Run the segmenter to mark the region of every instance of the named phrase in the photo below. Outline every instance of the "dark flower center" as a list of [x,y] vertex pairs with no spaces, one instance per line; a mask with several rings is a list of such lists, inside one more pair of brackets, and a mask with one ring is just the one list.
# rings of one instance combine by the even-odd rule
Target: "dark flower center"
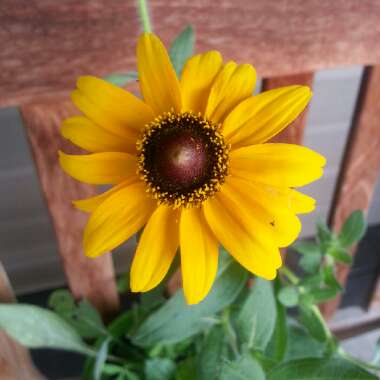
[[162,137],[160,143],[155,145],[153,154],[154,160],[153,164],[161,176],[163,180],[177,185],[178,189],[190,187],[196,183],[200,183],[204,178],[207,173],[207,157],[209,153],[207,147],[207,143],[199,136],[194,135],[193,131],[185,130],[181,131],[176,131],[167,135]]
[[222,136],[219,132],[219,127],[204,119],[200,116],[188,112],[180,114],[167,113],[145,127],[141,138],[137,144],[140,177],[146,182],[148,191],[161,203],[168,203],[175,207],[184,206],[192,206],[200,203],[216,192],[224,181],[228,170],[228,149]]

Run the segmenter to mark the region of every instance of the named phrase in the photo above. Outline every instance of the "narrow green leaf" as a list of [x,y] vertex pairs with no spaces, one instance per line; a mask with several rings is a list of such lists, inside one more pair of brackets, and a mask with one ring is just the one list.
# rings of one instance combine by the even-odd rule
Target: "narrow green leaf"
[[173,42],[171,47],[169,51],[169,55],[174,68],[179,78],[180,77],[184,65],[187,59],[193,54],[195,38],[193,28],[189,25],[179,34]]
[[284,306],[278,301],[276,303],[276,313],[277,315],[275,328],[272,336],[265,353],[278,362],[282,361],[284,358],[287,350],[288,340],[288,331],[286,310]]
[[329,331],[327,330],[326,326],[317,306],[314,305],[304,304],[301,303],[299,309],[300,314],[299,315],[299,319],[302,324],[310,334],[313,337],[317,340],[323,342],[327,340],[330,335]]
[[197,358],[198,375],[197,380],[213,380],[218,379],[222,368],[226,348],[224,331],[220,325],[215,325],[209,332],[204,340],[200,353]]
[[0,307],[0,329],[4,330],[11,336],[20,343],[31,348],[53,348],[79,352],[85,354],[92,354],[91,350],[81,339],[74,329],[65,321],[53,312],[36,306],[21,304],[2,304]]
[[317,304],[320,303],[325,302],[332,299],[336,297],[340,290],[335,287],[327,287],[325,288],[324,288],[309,290],[308,295],[310,298],[310,302]]
[[234,301],[247,281],[247,272],[239,265],[232,260],[225,260],[222,264],[217,278],[209,295],[199,304],[190,306],[186,304],[182,290],[178,291],[172,298],[156,311],[147,318],[132,336],[132,339],[135,344],[142,347],[152,346],[159,343],[176,343],[196,334],[204,328],[212,323],[212,317],[218,312],[222,310]]
[[329,359],[307,358],[283,363],[273,369],[269,374],[267,380],[331,380],[374,380],[379,378],[374,375],[346,360],[337,358]]
[[363,212],[360,210],[356,210],[351,214],[345,222],[338,236],[340,243],[345,247],[349,247],[354,244],[360,241],[364,235],[366,230],[366,223]]
[[175,373],[176,367],[175,363],[171,360],[166,358],[156,358],[145,361],[145,365],[144,370],[146,380],[168,380],[172,379]]
[[341,285],[336,278],[335,269],[333,265],[326,265],[323,269],[323,277],[325,284],[338,290],[338,291],[342,291],[343,289]]
[[239,314],[236,322],[238,335],[241,341],[245,343],[249,348],[253,348],[264,351],[274,331],[276,320],[276,302],[271,282],[258,278],[257,278],[251,290],[250,294],[246,300]]
[[352,258],[351,256],[345,248],[337,245],[333,245],[327,248],[326,254],[341,262],[345,264],[350,265],[352,264]]
[[138,73],[134,71],[133,71],[123,74],[111,74],[103,78],[107,81],[117,86],[123,86],[129,83],[134,82],[138,80]]
[[94,380],[101,380],[101,378],[104,366],[106,362],[107,357],[109,348],[109,344],[110,340],[106,339],[102,344],[97,354],[97,355],[94,367]]
[[299,296],[298,289],[294,286],[285,286],[279,290],[278,297],[278,299],[284,306],[289,307],[293,307],[297,305],[298,304]]
[[332,238],[334,236],[333,232],[329,229],[325,221],[324,221],[320,218],[319,218],[316,225],[317,229],[317,237],[321,247],[321,250],[323,253]]
[[265,380],[266,378],[263,369],[258,361],[247,351],[242,357],[235,361],[229,361],[225,363],[222,369],[220,380]]

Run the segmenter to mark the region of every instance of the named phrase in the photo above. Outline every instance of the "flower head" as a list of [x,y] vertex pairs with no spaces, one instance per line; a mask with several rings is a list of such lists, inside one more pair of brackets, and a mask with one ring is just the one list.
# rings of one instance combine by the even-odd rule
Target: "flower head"
[[95,257],[115,248],[144,227],[131,268],[131,289],[136,292],[148,291],[158,285],[166,275],[176,253],[180,249],[182,275],[184,291],[188,304],[198,303],[207,295],[215,278],[218,265],[218,248],[220,244],[247,270],[266,279],[274,279],[281,264],[280,248],[291,244],[297,237],[302,227],[296,214],[311,212],[315,206],[315,200],[293,189],[314,181],[322,175],[325,158],[305,147],[288,144],[274,144],[266,142],[290,124],[307,105],[311,97],[310,89],[303,86],[284,87],[253,96],[256,74],[253,66],[231,62],[223,63],[221,56],[216,50],[193,56],[186,62],[180,80],[176,76],[164,46],[155,35],[145,33],[140,37],[137,48],[138,69],[142,100],[125,90],[94,77],[81,77],[72,96],[73,101],[83,115],[64,120],[62,131],[63,136],[92,153],[87,155],[70,155],[60,152],[60,163],[64,170],[77,180],[92,184],[114,184],[111,189],[95,197],[74,202],[78,208],[91,214],[84,233],[84,247],[86,256]]

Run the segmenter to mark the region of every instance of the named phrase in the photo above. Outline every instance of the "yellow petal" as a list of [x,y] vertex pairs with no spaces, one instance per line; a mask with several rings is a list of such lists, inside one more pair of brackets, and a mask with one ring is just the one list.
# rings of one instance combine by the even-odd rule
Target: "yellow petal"
[[227,141],[232,144],[238,146],[243,146],[262,143],[268,140],[277,134],[291,123],[304,109],[308,103],[312,95],[310,89],[305,86],[288,86],[264,92],[256,96],[253,96],[240,103],[228,116],[224,122],[223,127],[223,133]]
[[61,135],[76,145],[86,150],[93,152],[102,152],[117,151],[122,152],[135,153],[136,149],[136,145],[135,141],[118,136],[97,125],[85,117],[81,116],[76,116],[64,120],[61,130]]
[[175,255],[179,244],[179,223],[178,212],[167,206],[159,206],[153,213],[145,227],[139,242],[131,267],[131,290],[134,292],[149,291],[160,283],[167,273]]
[[74,206],[82,211],[87,212],[92,212],[102,203],[109,197],[121,189],[129,185],[134,183],[139,182],[139,178],[137,176],[133,176],[128,179],[115,186],[108,190],[100,194],[89,198],[73,201]]
[[146,103],[150,105],[156,116],[169,111],[173,108],[175,112],[181,112],[181,98],[179,82],[175,72],[173,68],[166,50],[159,38],[153,34],[149,33],[143,33],[139,39],[137,47],[137,56],[140,88]]
[[279,250],[276,245],[273,231],[263,223],[255,219],[253,214],[246,209],[244,204],[239,204],[233,197],[233,189],[229,188],[228,184],[224,184],[221,191],[214,197],[208,200],[204,204],[204,214],[211,229],[216,237],[230,254],[243,266],[248,270],[257,275],[266,279],[271,280],[276,277],[276,271],[281,265],[281,258]]
[[157,203],[147,197],[145,190],[145,186],[142,182],[138,182],[119,190],[109,197],[93,212],[85,229],[83,242],[84,246],[85,254],[90,257],[96,257],[118,246],[128,239],[139,230],[147,222]]
[[71,155],[59,151],[59,162],[64,171],[71,176],[79,181],[91,184],[116,184],[121,182],[129,177],[136,175],[137,168],[136,157],[128,153],[114,152],[95,153],[87,155]]
[[305,185],[316,180],[322,176],[323,172],[323,167],[326,162],[325,158],[319,154],[305,147],[291,144],[268,144],[262,144],[254,145],[237,149],[230,152],[230,173],[237,177],[257,182],[261,182],[280,187],[296,187]]
[[197,304],[205,298],[211,288],[217,272],[218,262],[218,243],[208,226],[200,209],[195,207],[194,208],[184,209],[181,214],[180,225],[180,239],[181,265],[184,294],[188,304]]
[[243,100],[252,95],[255,86],[256,78],[256,73],[254,68],[250,65],[246,64],[238,65],[233,61],[227,63],[219,73],[212,86],[205,113],[206,117],[216,123],[222,122],[229,112]]
[[290,208],[290,189],[287,197],[283,192],[270,186],[264,184],[248,182],[244,180],[238,179],[231,176],[228,179],[228,184],[234,191],[233,196],[237,199],[239,203],[244,204],[246,209],[251,213],[253,217],[259,220],[273,230],[276,243],[279,247],[286,247],[293,243],[299,235],[302,227],[300,222],[294,211]]
[[290,206],[293,211],[297,214],[301,214],[308,213],[312,212],[315,208],[316,203],[315,199],[312,198],[298,191],[291,189],[290,192]]
[[142,127],[153,119],[153,112],[151,108],[132,94],[99,78],[88,76],[78,78],[77,84],[78,89],[72,92],[71,97],[72,100],[79,110],[95,123],[100,126],[115,134],[132,140],[136,138]]
[[192,57],[186,62],[182,73],[180,85],[181,85],[182,101],[182,111],[192,111],[195,113],[199,113],[204,114],[212,84],[216,76],[220,70],[223,62],[221,54],[216,51],[210,51],[203,54],[199,54]]

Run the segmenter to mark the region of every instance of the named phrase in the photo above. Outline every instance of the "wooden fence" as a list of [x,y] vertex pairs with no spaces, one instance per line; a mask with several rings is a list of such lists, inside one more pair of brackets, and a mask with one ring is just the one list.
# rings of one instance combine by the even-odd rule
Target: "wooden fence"
[[[67,0],[63,2],[52,0],[1,0],[0,8],[0,107],[13,106],[19,107],[54,227],[64,268],[70,288],[77,297],[87,297],[105,315],[114,313],[120,305],[114,279],[114,268],[109,255],[91,261],[84,257],[81,246],[81,236],[86,217],[71,206],[71,200],[90,196],[95,190],[71,179],[58,167],[57,150],[74,151],[59,135],[59,128],[62,118],[74,113],[67,96],[79,75],[90,74],[101,76],[115,72],[125,72],[135,68],[135,42],[140,31],[134,0],[118,1],[96,0],[87,1]],[[330,225],[338,228],[346,217],[355,209],[368,209],[380,168],[380,4],[377,0],[294,0],[290,1],[266,0],[220,0],[216,6],[211,0],[151,0],[151,10],[155,31],[167,44],[186,24],[193,24],[197,34],[197,50],[217,49],[222,52],[225,58],[254,64],[260,76],[264,78],[263,89],[293,84],[306,84],[311,87],[316,70],[353,65],[364,65],[365,69],[359,98],[330,216]],[[277,139],[301,144],[307,115],[306,113]],[[327,318],[333,315],[340,300],[335,300],[321,306]],[[339,278],[344,284],[349,270],[342,267],[339,271]]]

